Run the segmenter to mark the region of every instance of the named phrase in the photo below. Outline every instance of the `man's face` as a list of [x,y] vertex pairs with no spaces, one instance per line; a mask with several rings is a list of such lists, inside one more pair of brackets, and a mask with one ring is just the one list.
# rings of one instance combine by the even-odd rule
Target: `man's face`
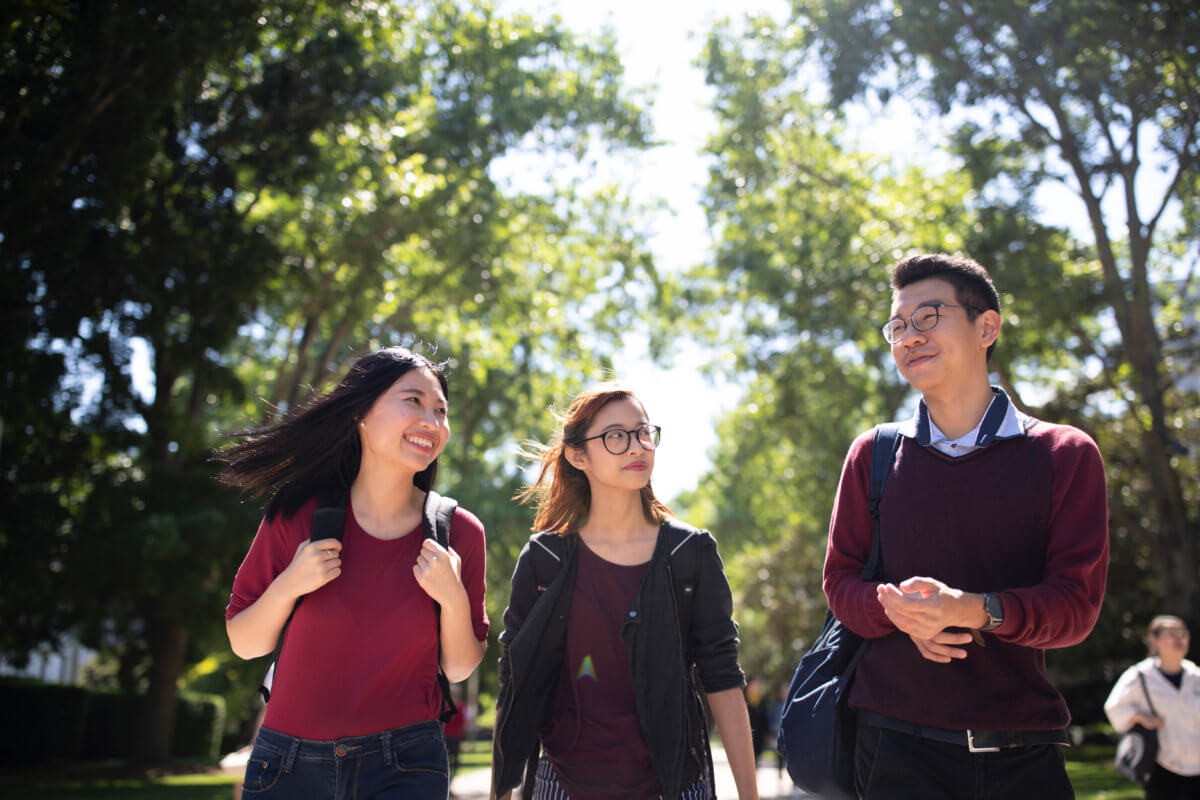
[[[908,285],[894,292],[890,318],[903,320],[907,328],[892,346],[892,354],[901,374],[914,388],[923,393],[966,380],[981,370],[986,374],[986,347],[994,342],[999,329],[999,315],[993,311],[981,312],[974,321],[969,320],[966,309],[962,308],[953,285],[940,278],[929,278]],[[912,314],[928,316],[930,306],[937,306],[937,323],[923,331],[918,331],[912,323]]]

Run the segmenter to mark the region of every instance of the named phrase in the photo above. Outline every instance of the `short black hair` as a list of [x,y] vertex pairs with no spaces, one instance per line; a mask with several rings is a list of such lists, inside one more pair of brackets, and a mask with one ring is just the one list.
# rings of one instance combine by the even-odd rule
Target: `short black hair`
[[[906,257],[892,266],[890,272],[890,284],[894,291],[914,283],[931,278],[941,278],[954,286],[957,302],[963,306],[970,321],[974,321],[984,310],[1000,311],[999,296],[988,270],[976,261],[967,257],[939,253],[931,254],[926,253]],[[987,350],[986,356],[989,361],[995,346],[994,342]]]

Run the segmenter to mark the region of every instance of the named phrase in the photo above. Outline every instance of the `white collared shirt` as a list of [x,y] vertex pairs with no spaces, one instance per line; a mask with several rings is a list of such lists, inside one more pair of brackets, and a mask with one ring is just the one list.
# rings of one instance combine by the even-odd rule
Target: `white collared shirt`
[[[963,436],[952,440],[937,427],[928,413],[924,400],[920,401],[917,412],[900,426],[900,434],[917,440],[920,445],[933,447],[944,454],[954,458],[961,457],[987,446],[977,444],[981,438],[982,429],[992,408],[999,402],[1005,405],[1004,415],[993,435],[987,438],[988,443],[994,440],[1024,436],[1026,428],[1033,418],[1019,411],[1003,391],[996,387],[991,387],[995,395],[975,427]],[[921,441],[921,428],[923,420],[928,422],[928,441]]]
[[1158,730],[1159,749],[1156,763],[1177,775],[1190,776],[1200,775],[1200,668],[1190,660],[1183,659],[1181,684],[1178,689],[1158,670],[1156,658],[1150,657],[1128,668],[1119,678],[1104,705],[1104,710],[1115,730],[1120,734],[1132,727],[1134,713],[1151,714],[1138,675],[1144,675],[1151,702],[1163,724]]
[[[969,432],[961,437],[952,440],[936,426],[930,418],[930,445],[946,455],[953,457],[963,456],[982,448],[974,444],[978,438],[983,419],[981,416],[980,422]],[[1005,439],[1025,435],[1026,424],[1031,418],[1018,410],[1010,403],[1004,419],[997,431],[994,439]],[[995,397],[991,403],[997,402]]]

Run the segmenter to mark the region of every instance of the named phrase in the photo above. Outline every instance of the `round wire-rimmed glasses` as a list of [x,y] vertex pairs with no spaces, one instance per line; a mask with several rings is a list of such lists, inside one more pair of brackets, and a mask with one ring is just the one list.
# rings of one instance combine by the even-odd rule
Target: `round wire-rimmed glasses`
[[630,430],[616,428],[608,430],[594,436],[584,438],[580,440],[581,444],[594,439],[600,439],[606,451],[613,455],[621,455],[628,451],[633,437],[636,436],[639,443],[646,450],[655,450],[661,441],[661,426],[646,424]]
[[[926,332],[934,328],[940,319],[940,309],[944,307],[970,309],[974,307],[970,306],[938,302],[926,304],[917,307],[910,316],[909,321],[915,331]],[[899,342],[904,338],[908,325],[900,315],[897,315],[880,327],[885,340],[890,346]]]

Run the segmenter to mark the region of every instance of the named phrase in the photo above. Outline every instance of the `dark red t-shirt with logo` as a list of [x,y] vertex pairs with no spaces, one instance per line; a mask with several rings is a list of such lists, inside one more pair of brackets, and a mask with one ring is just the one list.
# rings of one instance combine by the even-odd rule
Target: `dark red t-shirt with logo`
[[626,566],[606,561],[588,549],[581,539],[578,548],[578,570],[568,623],[565,658],[548,725],[542,734],[542,743],[564,790],[574,800],[593,800],[658,798],[662,794],[637,713],[627,649],[620,632],[650,564]]

